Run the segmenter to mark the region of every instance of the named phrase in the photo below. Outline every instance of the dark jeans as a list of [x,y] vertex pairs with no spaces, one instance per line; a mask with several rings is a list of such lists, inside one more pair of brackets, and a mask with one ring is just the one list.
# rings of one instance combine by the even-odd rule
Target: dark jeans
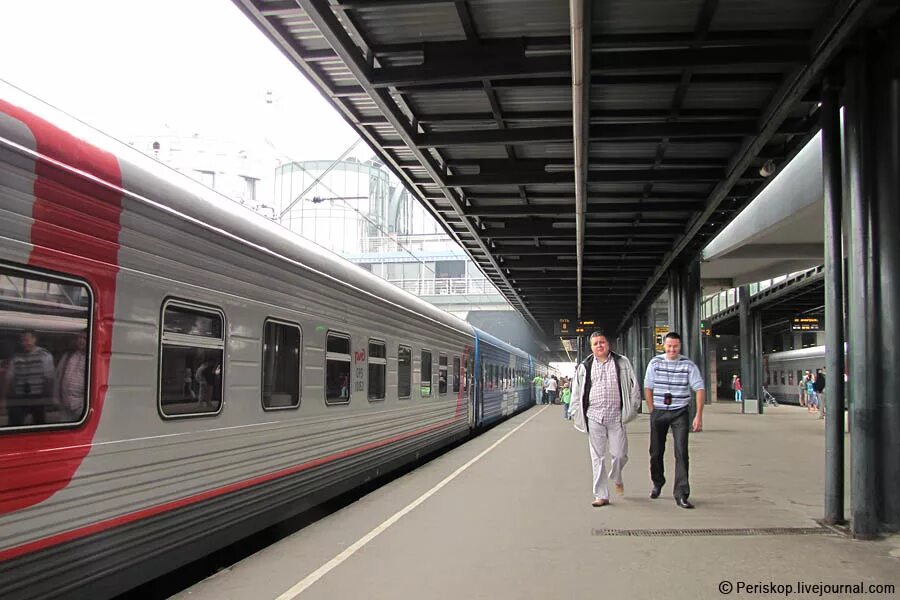
[[24,406],[13,406],[8,408],[9,424],[12,427],[24,425],[28,414],[32,414],[32,424],[35,425],[45,424],[45,406],[41,403],[40,405]]
[[690,426],[689,407],[669,411],[656,408],[651,412],[650,455],[651,478],[654,486],[661,488],[665,484],[664,465],[664,456],[667,436],[670,426],[673,434],[675,449],[675,475],[674,498],[688,498],[690,494],[690,488],[688,479],[689,473],[688,438]]

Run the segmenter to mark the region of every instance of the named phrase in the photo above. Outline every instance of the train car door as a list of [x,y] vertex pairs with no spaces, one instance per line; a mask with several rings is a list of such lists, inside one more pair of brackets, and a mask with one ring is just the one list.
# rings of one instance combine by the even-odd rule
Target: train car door
[[468,408],[468,424],[470,429],[474,429],[476,420],[475,409],[474,374],[474,362],[472,356],[467,354],[464,363],[465,400]]

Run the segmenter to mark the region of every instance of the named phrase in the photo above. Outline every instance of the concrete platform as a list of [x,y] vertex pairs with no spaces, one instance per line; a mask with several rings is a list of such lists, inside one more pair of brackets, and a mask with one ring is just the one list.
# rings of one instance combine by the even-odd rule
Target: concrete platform
[[[738,589],[739,583],[790,585],[793,593],[768,594],[783,597],[820,597],[816,591],[801,595],[798,584],[893,585],[900,591],[900,536],[876,542],[855,541],[830,532],[820,534],[634,537],[598,535],[602,529],[654,529],[811,528],[822,513],[824,422],[796,406],[769,407],[765,415],[741,415],[737,404],[719,403],[706,408],[703,433],[691,436],[691,475],[693,512],[676,507],[668,484],[658,500],[649,500],[648,417],[642,416],[629,426],[630,461],[625,470],[626,496],[603,508],[592,508],[590,461],[586,437],[563,420],[560,406],[535,407],[339,511],[176,596],[179,600],[372,598],[394,600],[496,598],[595,598],[609,594],[619,598],[722,598],[730,583],[736,597],[766,596],[761,590]],[[670,437],[667,474],[674,474]],[[866,594],[866,597],[895,597],[897,593]],[[827,597],[860,597],[852,591]]]

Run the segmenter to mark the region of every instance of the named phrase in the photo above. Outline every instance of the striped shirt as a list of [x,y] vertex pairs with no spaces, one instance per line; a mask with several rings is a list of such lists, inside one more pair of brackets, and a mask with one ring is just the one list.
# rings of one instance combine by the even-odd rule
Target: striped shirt
[[588,419],[601,424],[621,421],[621,400],[619,390],[619,382],[614,360],[610,354],[605,362],[601,362],[595,357],[593,361],[590,375],[591,379],[591,387],[589,397],[589,406],[587,412]]
[[[653,390],[653,409],[674,410],[688,406],[691,398],[691,390],[696,391],[705,389],[704,383],[698,367],[688,358],[680,354],[676,360],[668,360],[664,354],[653,358],[648,365],[644,381],[644,388]],[[671,394],[671,404],[667,406],[665,402],[665,394]]]
[[11,360],[6,374],[7,380],[10,384],[10,398],[46,398],[51,395],[55,376],[53,357],[48,351],[40,347],[35,347],[31,352],[18,354]]

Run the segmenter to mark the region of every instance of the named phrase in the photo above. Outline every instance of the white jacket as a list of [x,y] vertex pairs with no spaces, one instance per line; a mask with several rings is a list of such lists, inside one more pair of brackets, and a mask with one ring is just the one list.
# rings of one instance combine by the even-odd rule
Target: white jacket
[[[611,351],[609,355],[613,358],[618,377],[621,403],[622,424],[628,423],[637,416],[641,402],[641,396],[640,385],[630,362],[627,358]],[[578,365],[572,387],[572,392],[569,413],[573,418],[574,426],[579,431],[587,433],[586,414],[589,403],[589,398],[585,397],[590,388],[586,385],[589,369],[593,363],[594,357],[592,353]]]

